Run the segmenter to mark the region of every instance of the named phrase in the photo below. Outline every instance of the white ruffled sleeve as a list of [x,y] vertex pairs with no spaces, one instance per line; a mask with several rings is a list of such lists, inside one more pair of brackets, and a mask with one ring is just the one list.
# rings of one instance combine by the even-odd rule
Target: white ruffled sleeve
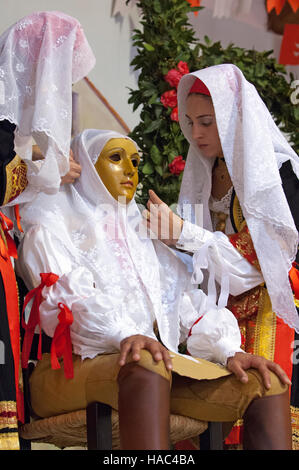
[[189,353],[193,356],[224,365],[226,365],[228,358],[233,356],[238,352],[244,352],[241,348],[241,335],[237,321],[233,314],[226,308],[219,308],[215,305],[213,306],[210,299],[199,289],[195,289],[183,294],[180,306],[180,315],[182,328],[185,332],[187,339],[187,348]]
[[194,276],[196,277],[198,271],[200,277],[200,270],[206,268],[214,272],[216,281],[220,284],[224,273],[228,276],[229,288],[229,293],[236,296],[241,294],[264,282],[261,273],[244,258],[235,248],[230,242],[227,236],[221,232],[211,232],[189,222],[184,220],[182,232],[176,247],[182,250],[193,253],[193,262]]
[[47,273],[51,272],[59,276],[58,280],[53,286],[43,288],[42,295],[45,300],[41,303],[40,310],[41,327],[49,337],[53,337],[58,321],[57,316],[59,312],[58,304],[63,302],[73,313],[73,322],[70,329],[73,348],[74,352],[83,358],[92,357],[102,353],[110,353],[119,351],[121,340],[129,336],[139,334],[150,336],[156,339],[152,330],[138,325],[131,319],[129,314],[136,303],[134,297],[129,294],[113,304],[113,296],[107,295],[94,285],[93,275],[87,268],[80,266],[73,268],[70,259],[70,254],[65,252],[59,241],[51,234],[42,227],[34,227],[29,230],[24,239],[21,246],[18,263],[18,273],[23,279],[29,290],[40,284],[40,273]]

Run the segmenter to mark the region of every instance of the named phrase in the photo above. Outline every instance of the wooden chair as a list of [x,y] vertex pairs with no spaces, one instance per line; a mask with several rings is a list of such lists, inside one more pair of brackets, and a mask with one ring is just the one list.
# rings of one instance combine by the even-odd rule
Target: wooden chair
[[[68,447],[87,447],[88,450],[113,450],[120,449],[118,418],[118,412],[105,404],[96,402],[88,405],[87,409],[84,409],[47,418],[39,419],[32,417],[33,413],[30,405],[29,376],[32,371],[27,369],[24,374],[24,387],[26,419],[26,423],[20,427],[19,432],[21,443],[21,448],[29,450],[31,447],[31,442],[52,444],[61,449]],[[211,423],[173,414],[170,417],[170,442],[172,446],[181,441],[199,437],[200,445],[200,450],[220,450],[223,448],[222,431],[222,423]]]

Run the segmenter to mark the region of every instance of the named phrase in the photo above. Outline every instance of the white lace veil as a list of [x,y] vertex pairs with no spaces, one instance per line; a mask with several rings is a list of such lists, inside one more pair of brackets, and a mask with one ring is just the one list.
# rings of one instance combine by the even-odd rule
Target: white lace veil
[[279,170],[283,162],[290,160],[294,173],[299,177],[299,158],[275,124],[267,108],[258,94],[254,86],[247,81],[240,70],[235,66],[228,63],[207,68],[184,76],[179,83],[178,92],[179,121],[183,132],[190,145],[183,177],[179,199],[179,206],[182,214],[184,204],[203,204],[203,227],[212,231],[211,219],[208,204],[211,192],[211,176],[214,159],[208,159],[204,157],[192,139],[191,130],[186,118],[186,102],[189,91],[196,77],[200,79],[210,91],[215,111],[218,130],[227,167],[249,229],[271,300],[273,311],[289,325],[299,331],[299,321],[288,276],[298,248],[298,235],[282,186]]
[[[63,13],[54,12],[36,12],[18,21],[0,36],[0,85],[1,89],[0,120],[8,120],[16,125],[15,138],[15,150],[26,161],[28,168],[27,177],[29,184],[24,193],[14,200],[14,204],[30,200],[38,191],[55,192],[60,188],[60,178],[69,170],[69,155],[71,136],[72,114],[72,84],[86,76],[95,64],[95,58],[87,41],[80,23],[75,19]],[[39,146],[45,158],[42,162],[32,163],[32,136]]]

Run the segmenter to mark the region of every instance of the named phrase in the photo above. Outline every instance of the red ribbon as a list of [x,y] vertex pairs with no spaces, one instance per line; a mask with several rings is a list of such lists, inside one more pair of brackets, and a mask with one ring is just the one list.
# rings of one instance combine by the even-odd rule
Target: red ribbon
[[[21,362],[23,368],[27,368],[34,334],[36,326],[39,326],[40,332],[39,331],[38,357],[39,361],[42,357],[42,335],[40,323],[40,317],[39,308],[42,301],[42,291],[45,286],[49,287],[55,283],[59,278],[56,274],[50,273],[40,273],[41,280],[41,284],[37,287],[29,292],[26,296],[24,302],[22,314],[22,325],[25,331],[24,339],[22,349],[22,358]],[[25,309],[27,305],[33,298],[33,302],[27,324],[25,323],[24,314]]]
[[23,231],[21,224],[21,219],[19,210],[19,206],[18,204],[14,206],[14,212],[17,224],[17,226],[20,232],[24,232]]
[[5,234],[7,245],[7,250],[5,244],[1,243],[0,246],[0,252],[1,256],[5,259],[9,256],[13,257],[13,258],[17,259],[17,249],[15,243],[13,239],[9,233],[9,231],[13,229],[13,222],[1,212],[0,211],[1,222],[0,220],[1,226]]
[[69,379],[73,377],[72,346],[70,334],[70,326],[73,322],[73,316],[71,311],[65,304],[59,303],[60,312],[58,316],[59,323],[56,327],[51,346],[51,363],[52,369],[60,369],[60,364],[58,360],[59,357],[63,357],[65,377]]
[[189,331],[188,336],[189,338],[192,334],[192,330],[195,325],[203,318],[203,315],[199,317],[193,324]]
[[299,300],[299,271],[297,267],[299,267],[298,263],[294,262],[291,269],[289,273],[289,277],[291,286],[296,300]]

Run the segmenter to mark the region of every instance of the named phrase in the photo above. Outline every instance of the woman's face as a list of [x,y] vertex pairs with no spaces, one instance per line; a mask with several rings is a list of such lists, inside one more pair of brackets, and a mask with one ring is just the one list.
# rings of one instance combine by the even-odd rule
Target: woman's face
[[203,156],[209,158],[218,157],[222,157],[223,155],[222,149],[217,127],[215,113],[212,101],[210,97],[205,96],[198,94],[190,94],[187,99],[186,116],[188,123],[191,127],[193,140],[195,141]]
[[138,168],[140,161],[139,155],[135,145],[131,140],[123,138],[113,138],[108,141],[98,158],[98,159],[95,165],[96,170],[105,186],[110,193],[117,201],[119,197],[126,197],[126,204],[133,199],[138,183]]

